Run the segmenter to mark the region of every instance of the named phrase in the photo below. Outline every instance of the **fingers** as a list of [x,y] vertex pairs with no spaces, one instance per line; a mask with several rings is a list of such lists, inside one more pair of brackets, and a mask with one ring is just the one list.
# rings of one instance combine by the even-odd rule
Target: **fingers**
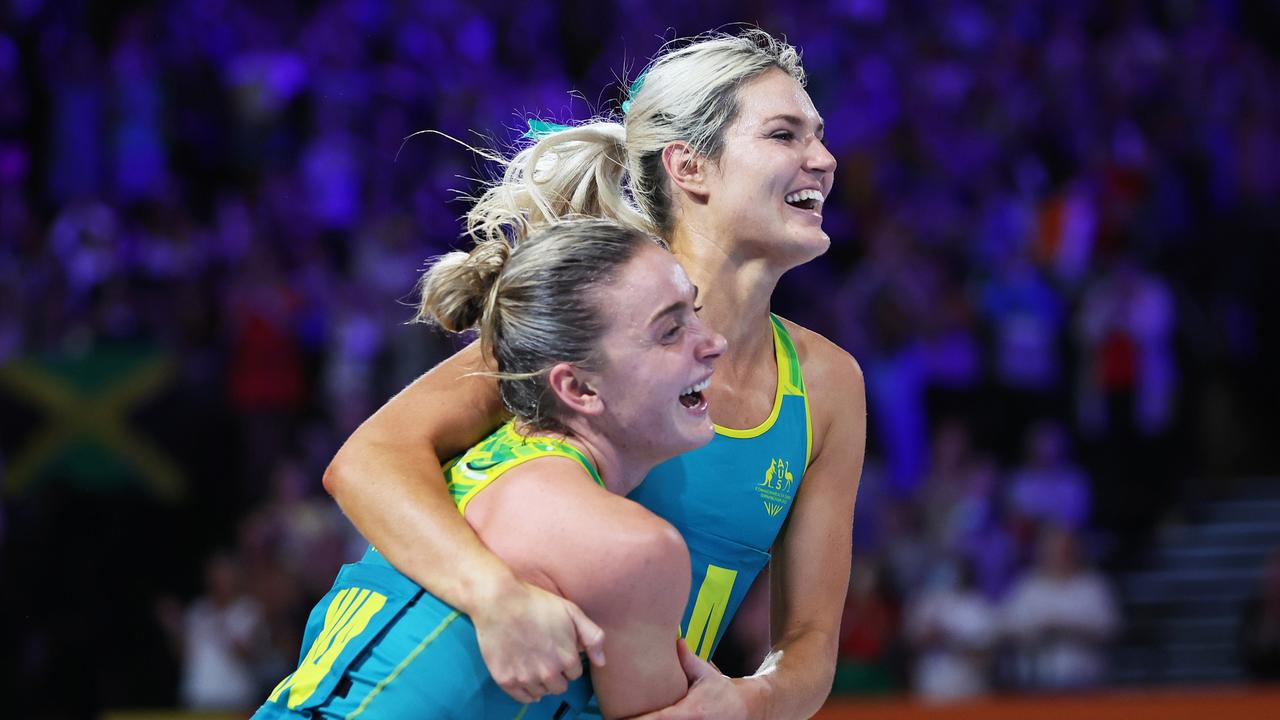
[[534,702],[549,694],[558,694],[567,690],[569,683],[581,677],[584,669],[579,650],[585,650],[594,664],[603,665],[603,631],[571,602],[533,586],[522,585],[525,592],[508,593],[500,607],[492,606],[472,616],[482,657],[495,682],[514,699],[522,703]]
[[580,655],[576,652],[561,653],[560,659],[563,675],[567,680],[572,681],[578,679],[583,673],[583,665]]
[[504,682],[498,681],[499,686],[509,695],[519,703],[528,704],[536,702],[547,694],[547,690],[541,683],[533,682],[527,679],[522,680],[512,679]]
[[602,668],[606,663],[604,648],[604,631],[592,621],[573,603],[566,601],[566,607],[573,622],[577,636],[579,649],[586,652],[592,665]]
[[523,704],[530,704],[536,702],[540,697],[527,692],[524,688],[509,684],[499,683],[500,687],[517,702]]
[[568,688],[568,683],[563,674],[548,679],[540,684],[543,696],[548,695],[556,695],[565,692]]
[[548,666],[542,666],[538,668],[522,668],[518,675],[508,678],[501,679],[495,676],[495,680],[501,688],[519,702],[526,704],[536,702],[545,696],[563,693],[568,689],[568,683],[582,675],[582,662],[574,655],[573,663],[562,670]]
[[687,643],[683,637],[677,638],[677,650],[679,661],[686,674],[689,675],[691,670],[696,668],[697,657],[688,647]]
[[712,674],[718,674],[717,670],[709,663],[696,655],[689,649],[683,638],[678,638],[677,645],[679,659],[684,672],[691,685],[699,679]]

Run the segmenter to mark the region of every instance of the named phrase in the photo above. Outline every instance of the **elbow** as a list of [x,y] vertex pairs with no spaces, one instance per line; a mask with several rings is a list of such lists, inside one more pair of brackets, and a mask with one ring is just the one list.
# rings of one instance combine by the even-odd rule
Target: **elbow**
[[322,475],[322,484],[326,492],[335,500],[340,501],[350,484],[355,473],[353,459],[345,444],[329,463]]

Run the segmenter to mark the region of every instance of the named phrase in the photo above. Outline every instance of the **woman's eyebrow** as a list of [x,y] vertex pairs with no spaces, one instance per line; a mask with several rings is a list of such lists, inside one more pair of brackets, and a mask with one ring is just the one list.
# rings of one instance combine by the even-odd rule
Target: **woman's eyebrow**
[[667,315],[676,313],[683,310],[688,305],[687,301],[682,299],[671,304],[656,312],[650,319],[648,324],[652,325],[660,320]]
[[[674,302],[658,311],[651,317],[648,324],[652,325],[667,315],[681,311],[690,306],[690,302],[683,299],[678,301]],[[693,286],[693,305],[696,305],[698,290],[697,286]]]
[[[764,123],[780,120],[788,123],[792,125],[802,127],[806,125],[805,119],[796,115],[787,113],[783,113],[767,118]],[[815,133],[820,136],[824,133],[825,127],[825,122],[819,117],[816,128]]]

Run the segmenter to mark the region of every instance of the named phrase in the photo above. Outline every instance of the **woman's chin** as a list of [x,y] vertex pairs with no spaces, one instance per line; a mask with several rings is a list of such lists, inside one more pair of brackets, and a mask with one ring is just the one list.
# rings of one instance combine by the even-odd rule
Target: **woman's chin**
[[819,231],[793,235],[791,241],[775,252],[776,264],[786,269],[791,269],[805,264],[821,256],[827,252],[831,244],[830,238],[823,232]]
[[807,256],[803,262],[807,262],[820,256],[826,253],[831,245],[831,240],[828,234],[819,227],[813,231],[805,233],[804,236],[800,242]]
[[690,449],[695,449],[703,446],[710,442],[715,437],[715,431],[714,426],[708,417],[704,417],[704,421],[702,425],[698,430],[693,439],[694,444]]

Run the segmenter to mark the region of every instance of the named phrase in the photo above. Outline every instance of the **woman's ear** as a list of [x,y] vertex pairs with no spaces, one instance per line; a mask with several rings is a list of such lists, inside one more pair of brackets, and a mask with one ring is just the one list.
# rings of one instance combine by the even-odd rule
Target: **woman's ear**
[[604,411],[604,403],[593,387],[594,378],[588,373],[568,363],[556,363],[548,373],[548,383],[551,390],[563,406],[571,412],[583,415],[598,415]]
[[707,179],[706,174],[708,165],[705,157],[697,153],[688,142],[676,141],[664,146],[661,157],[664,168],[668,176],[677,187],[699,198],[705,197],[707,190]]

